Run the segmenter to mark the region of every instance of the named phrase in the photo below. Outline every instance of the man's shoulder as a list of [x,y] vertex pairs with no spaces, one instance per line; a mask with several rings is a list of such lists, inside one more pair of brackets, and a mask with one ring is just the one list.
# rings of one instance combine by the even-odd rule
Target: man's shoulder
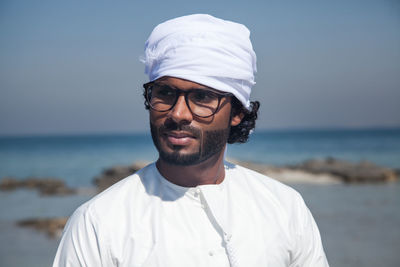
[[124,213],[125,209],[129,208],[136,203],[141,202],[138,200],[148,197],[146,190],[147,184],[156,182],[154,180],[155,176],[151,175],[155,167],[153,162],[135,173],[121,180],[95,196],[91,199],[79,207],[76,212],[87,214],[93,217],[103,217],[113,215],[111,214],[117,215],[117,213]]

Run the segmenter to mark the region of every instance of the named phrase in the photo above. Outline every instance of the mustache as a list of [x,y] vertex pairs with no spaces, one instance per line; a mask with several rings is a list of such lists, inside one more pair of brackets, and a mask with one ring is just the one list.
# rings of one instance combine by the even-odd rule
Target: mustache
[[194,136],[194,137],[199,138],[202,136],[202,131],[199,129],[189,125],[184,125],[176,123],[172,121],[167,122],[167,121],[159,127],[157,129],[159,134],[162,134],[167,133],[170,131],[184,131],[189,133]]

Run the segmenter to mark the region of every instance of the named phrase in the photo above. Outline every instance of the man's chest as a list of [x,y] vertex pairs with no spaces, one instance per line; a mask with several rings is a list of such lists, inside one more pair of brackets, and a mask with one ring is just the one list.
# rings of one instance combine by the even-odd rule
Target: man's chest
[[[140,224],[134,224],[127,239],[125,236],[123,251],[116,259],[120,266],[144,266],[288,266],[290,259],[289,249],[290,245],[286,237],[282,233],[282,228],[276,220],[266,217],[250,208],[246,209],[236,208],[225,212],[214,208],[207,203],[186,201],[172,203],[165,203],[161,202],[149,208],[154,210],[140,220]],[[213,214],[218,210],[219,214]]]

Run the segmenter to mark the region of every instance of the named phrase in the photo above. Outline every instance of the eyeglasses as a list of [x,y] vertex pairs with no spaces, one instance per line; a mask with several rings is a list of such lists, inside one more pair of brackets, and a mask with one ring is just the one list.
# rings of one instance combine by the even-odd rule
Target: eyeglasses
[[219,109],[222,98],[231,95],[230,93],[217,93],[217,92],[205,89],[197,89],[181,90],[167,85],[154,82],[150,82],[143,85],[145,89],[145,97],[151,109],[161,112],[169,111],[174,107],[177,102],[179,96],[183,94],[187,106],[193,115],[204,118],[214,115]]

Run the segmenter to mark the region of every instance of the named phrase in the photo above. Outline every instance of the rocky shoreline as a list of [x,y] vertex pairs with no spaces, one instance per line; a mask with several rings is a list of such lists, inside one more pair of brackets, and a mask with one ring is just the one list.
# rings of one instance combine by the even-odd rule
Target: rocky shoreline
[[27,227],[35,229],[42,232],[46,233],[49,238],[57,238],[61,237],[62,232],[65,225],[68,219],[68,217],[56,217],[54,218],[33,218],[21,220],[17,221],[17,225],[21,227]]
[[260,164],[244,162],[234,162],[238,164],[254,170],[285,183],[303,183],[324,184],[347,183],[352,183],[356,184],[365,183],[381,183],[394,182],[398,180],[398,174],[395,170],[377,165],[371,162],[365,161],[354,163],[333,158],[327,158],[323,159],[312,159],[296,165],[285,166],[281,167],[271,166]]
[[[332,158],[316,159],[306,161],[297,165],[285,166],[274,166],[263,164],[233,160],[229,161],[259,172],[284,183],[330,184],[347,183],[381,183],[394,182],[398,180],[398,174],[395,170],[379,166],[373,163],[365,161],[354,163]],[[132,174],[146,165],[148,163],[136,163],[129,166],[115,166],[104,170],[100,175],[95,177],[94,182],[99,192],[103,190],[122,179]]]
[[40,195],[44,196],[61,195],[66,195],[75,194],[78,189],[70,188],[64,183],[64,181],[58,178],[42,178],[30,177],[26,179],[21,180],[13,177],[3,177],[0,182],[0,191],[11,191],[22,188],[23,189],[30,189],[30,190],[34,189],[39,191]]
[[135,163],[131,165],[125,166],[113,166],[104,170],[101,174],[93,178],[93,183],[96,187],[98,192],[100,192],[106,189],[117,182],[121,180],[134,173],[148,164],[149,163],[143,162]]
[[[370,162],[362,161],[364,162],[353,163],[332,158],[316,159],[306,161],[297,165],[289,166],[273,166],[251,162],[241,162],[234,160],[228,160],[232,162],[264,174],[272,178],[287,184],[301,183],[326,185],[344,183],[366,183],[370,184],[394,182],[398,180],[399,173],[395,170],[379,166]],[[0,191],[10,191],[18,189],[37,189],[41,197],[42,196],[69,195],[78,193],[79,189],[68,187],[61,179],[53,178],[35,178],[19,179],[11,177],[4,177],[0,182]],[[96,188],[95,193],[101,192],[110,186],[124,178],[132,174],[146,165],[146,162],[141,162],[126,166],[114,166],[104,169],[102,173],[93,178],[93,183]],[[31,218],[17,221],[17,226],[32,228],[44,232],[51,238],[59,237],[68,218],[66,217],[57,217],[53,218]]]
[[[274,166],[251,162],[246,162],[234,160],[229,161],[259,172],[284,183],[330,184],[345,183],[381,183],[394,182],[398,180],[399,174],[396,170],[376,165],[376,164],[366,161],[355,163],[332,158],[324,159],[312,159],[296,165],[284,166]],[[41,196],[68,195],[77,193],[80,188],[70,188],[60,178],[43,178],[31,177],[24,179],[19,179],[12,177],[3,177],[0,181],[0,191],[12,191],[18,189],[23,189],[38,190]],[[96,188],[97,192],[101,192],[110,186],[124,178],[134,173],[149,163],[145,162],[138,162],[131,165],[125,166],[114,166],[104,169],[102,173],[93,178],[93,183]]]

